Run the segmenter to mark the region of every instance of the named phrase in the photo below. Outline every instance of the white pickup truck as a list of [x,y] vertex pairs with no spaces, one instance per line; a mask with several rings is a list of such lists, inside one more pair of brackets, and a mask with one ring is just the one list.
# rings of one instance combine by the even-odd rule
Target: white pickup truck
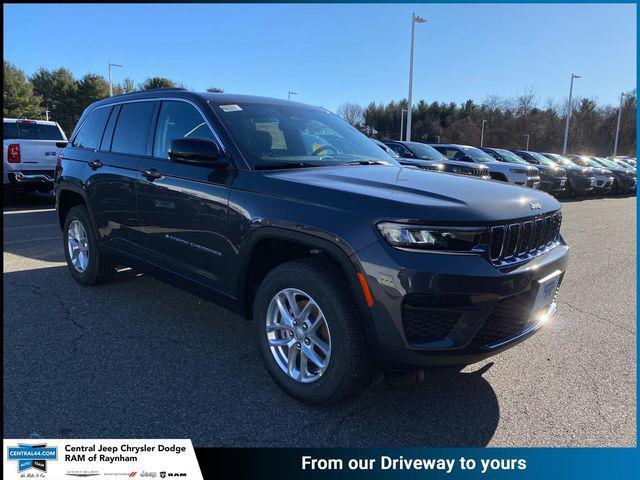
[[3,188],[5,198],[13,192],[17,190],[48,192],[52,191],[58,153],[66,145],[67,139],[57,122],[36,120],[3,118]]

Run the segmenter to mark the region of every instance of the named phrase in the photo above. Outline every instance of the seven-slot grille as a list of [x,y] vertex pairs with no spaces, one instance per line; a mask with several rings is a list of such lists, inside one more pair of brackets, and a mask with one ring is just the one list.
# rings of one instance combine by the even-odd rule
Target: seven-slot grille
[[553,244],[557,241],[560,229],[562,216],[560,212],[548,215],[532,218],[525,221],[491,227],[491,236],[489,252],[490,260],[495,264],[502,265],[516,262],[535,255]]
[[483,169],[473,168],[472,168],[469,174],[472,176],[482,176],[486,174],[484,170]]

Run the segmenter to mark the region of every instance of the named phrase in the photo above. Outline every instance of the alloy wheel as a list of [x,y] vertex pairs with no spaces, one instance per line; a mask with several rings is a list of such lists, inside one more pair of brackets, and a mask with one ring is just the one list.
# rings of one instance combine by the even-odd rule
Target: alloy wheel
[[331,338],[326,318],[315,300],[308,294],[298,289],[286,288],[277,293],[272,299],[267,310],[266,321],[266,327],[267,339],[271,353],[282,371],[295,381],[303,383],[310,383],[315,381],[323,375],[329,364],[331,353]]
[[70,259],[74,269],[80,273],[86,272],[89,262],[89,254],[88,237],[85,228],[79,220],[73,220],[69,226],[67,234],[67,246]]

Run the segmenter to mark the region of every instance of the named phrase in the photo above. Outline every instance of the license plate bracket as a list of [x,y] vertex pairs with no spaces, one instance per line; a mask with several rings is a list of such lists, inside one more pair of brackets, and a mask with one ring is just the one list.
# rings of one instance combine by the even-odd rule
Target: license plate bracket
[[553,301],[562,273],[559,269],[537,281],[537,291],[534,303],[534,311],[548,307]]

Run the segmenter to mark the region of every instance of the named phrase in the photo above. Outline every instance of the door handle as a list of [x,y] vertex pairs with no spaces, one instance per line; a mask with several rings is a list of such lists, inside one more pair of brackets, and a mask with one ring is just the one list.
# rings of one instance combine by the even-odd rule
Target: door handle
[[162,176],[162,174],[158,172],[155,168],[152,168],[148,170],[143,170],[141,171],[142,175],[150,181],[154,181]]
[[45,153],[45,156],[55,156],[58,154],[54,151],[50,151]]
[[99,160],[96,160],[89,162],[89,166],[94,170],[101,168],[103,165],[103,163]]

